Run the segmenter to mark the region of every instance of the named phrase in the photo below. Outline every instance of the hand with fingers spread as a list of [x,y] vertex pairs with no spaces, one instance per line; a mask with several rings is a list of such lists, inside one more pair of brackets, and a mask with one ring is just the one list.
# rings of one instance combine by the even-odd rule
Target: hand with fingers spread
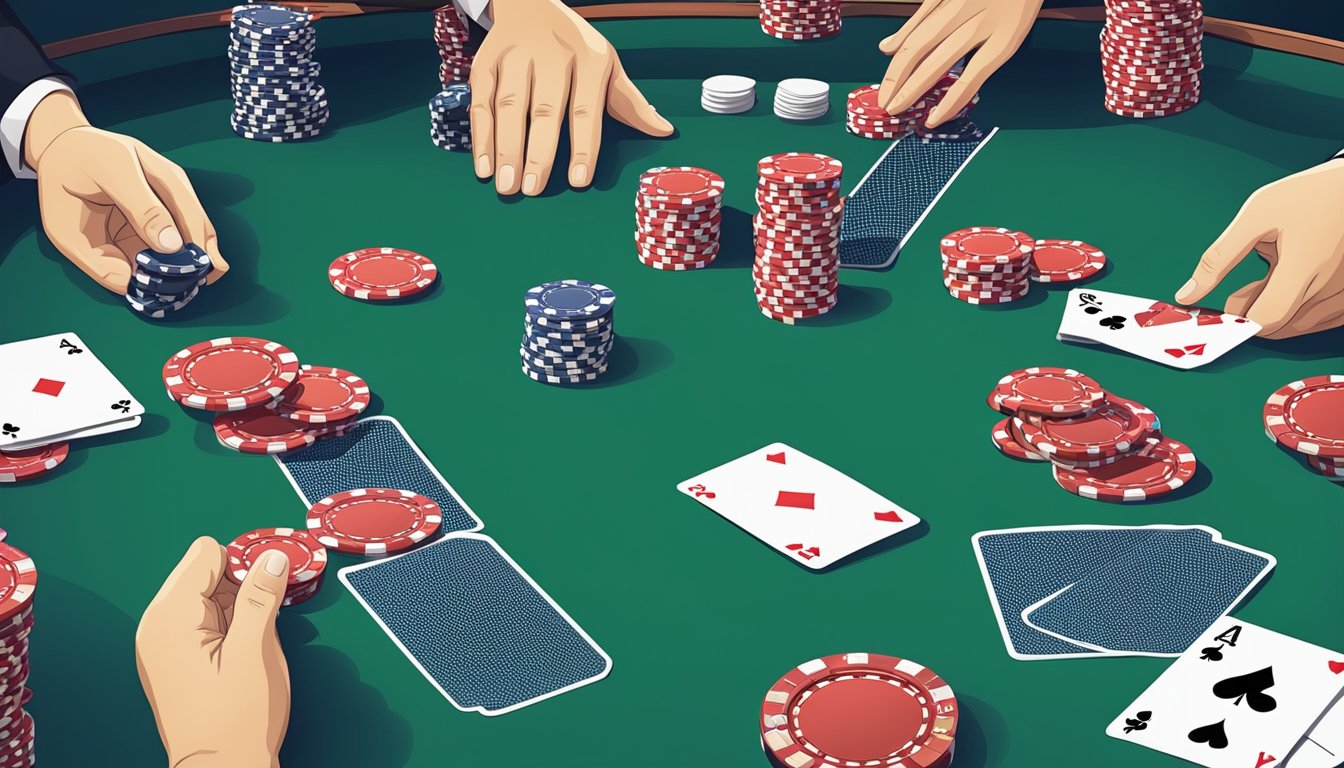
[[936,127],[954,116],[967,105],[988,79],[1012,57],[1030,30],[1044,0],[925,0],[908,21],[894,34],[881,41],[878,48],[892,57],[878,92],[878,101],[890,114],[897,115],[907,110],[965,55],[975,50],[959,80],[930,112],[926,122],[929,127]]
[[205,248],[215,268],[206,281],[213,284],[229,270],[219,251],[215,231],[183,170],[136,139],[91,127],[71,92],[58,92],[46,96],[33,112],[24,131],[24,163],[36,172],[43,227],[52,242],[69,260],[106,289],[125,295],[133,273],[136,253],[148,247],[160,252],[177,252],[188,241]]
[[563,120],[568,116],[571,148],[567,174],[570,186],[580,188],[590,185],[599,154],[604,115],[609,112],[614,118],[650,136],[663,137],[672,134],[673,126],[658,114],[627,75],[613,47],[591,25],[558,0],[492,0],[493,24],[472,65],[471,137],[477,177],[485,179],[493,175],[498,193],[536,196],[545,189],[553,167]]
[[1249,197],[1227,229],[1204,253],[1191,279],[1175,295],[1184,304],[1197,303],[1206,296],[1254,249],[1269,265],[1268,275],[1230,294],[1224,311],[1247,317],[1262,326],[1260,335],[1275,340],[1344,326],[1344,218],[1339,214],[1344,196],[1344,159],[1336,159],[1262,187]]
[[206,536],[194,542],[143,614],[136,636],[136,664],[171,765],[180,768],[271,768],[279,765],[278,754],[288,725],[290,694],[287,664],[274,625],[289,578],[289,562],[283,551],[265,551],[239,587],[226,577],[227,559],[224,548]]

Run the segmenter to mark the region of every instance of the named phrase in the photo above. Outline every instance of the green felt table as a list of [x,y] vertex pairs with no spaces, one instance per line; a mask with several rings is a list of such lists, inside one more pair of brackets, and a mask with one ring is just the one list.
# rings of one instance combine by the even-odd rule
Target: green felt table
[[[1344,614],[1338,610],[1344,489],[1312,474],[1264,438],[1260,409],[1270,391],[1293,378],[1339,371],[1344,334],[1248,344],[1206,368],[1186,373],[1053,338],[1067,289],[1034,289],[1027,301],[981,309],[951,299],[941,285],[936,240],[951,229],[983,223],[1096,243],[1114,262],[1098,288],[1169,298],[1251,190],[1335,152],[1344,113],[1344,80],[1337,65],[1206,39],[1205,102],[1186,115],[1155,121],[1122,120],[1102,110],[1094,23],[1046,22],[985,90],[975,118],[1000,129],[931,212],[890,271],[844,271],[840,306],[826,318],[790,328],[760,316],[751,294],[749,225],[756,159],[781,150],[822,151],[842,159],[851,187],[886,147],[843,131],[844,93],[879,77],[885,64],[875,45],[898,20],[851,18],[839,39],[807,45],[770,40],[748,19],[676,19],[600,22],[635,79],[679,131],[658,141],[609,124],[595,186],[579,194],[553,185],[540,199],[502,199],[472,176],[469,156],[438,151],[428,142],[425,103],[437,88],[428,14],[399,14],[323,21],[319,54],[334,116],[322,139],[294,145],[254,144],[229,132],[223,29],[175,35],[70,57],[88,111],[101,126],[138,136],[189,170],[234,268],[174,323],[146,323],[67,264],[41,232],[31,183],[0,188],[0,341],[75,330],[150,409],[138,431],[80,442],[63,468],[35,482],[0,489],[0,524],[40,565],[31,678],[43,765],[156,764],[163,754],[134,670],[133,635],[141,611],[194,536],[228,539],[252,527],[301,524],[305,510],[272,460],[220,448],[204,413],[185,411],[163,397],[160,366],[177,349],[214,336],[257,335],[288,344],[303,361],[360,372],[377,394],[372,411],[398,417],[497,540],[615,659],[608,679],[496,719],[457,711],[428,684],[338,582],[278,620],[292,673],[293,713],[282,759],[287,766],[762,766],[756,721],[762,693],[789,667],[824,654],[860,649],[912,658],[942,673],[962,703],[957,765],[1025,768],[1083,760],[1088,766],[1175,765],[1178,761],[1106,737],[1102,730],[1168,663],[1150,658],[1016,662],[1006,655],[969,543],[975,531],[1024,525],[1198,523],[1278,557],[1278,570],[1238,616],[1320,644],[1344,646]],[[1158,411],[1169,434],[1192,445],[1204,467],[1189,490],[1159,504],[1112,506],[1064,493],[1043,467],[1006,460],[991,447],[985,393],[1004,372],[1029,365],[1073,366]],[[925,518],[925,527],[822,575],[785,560],[675,490],[680,480],[778,439],[829,462]],[[563,390],[521,376],[516,352],[526,287],[569,276],[601,281],[619,294],[613,369],[594,387]],[[664,274],[637,263],[630,243],[631,198],[638,173],[653,165],[708,166],[726,177],[724,252],[711,270]],[[338,296],[324,274],[334,256],[368,244],[414,248],[438,262],[443,280],[423,300],[389,307]],[[833,112],[810,125],[787,125],[769,113],[774,81],[793,75],[830,80]],[[698,108],[700,79],[724,71],[757,77],[761,103],[746,116],[710,116]],[[1257,278],[1263,266],[1248,262],[1228,287]]]

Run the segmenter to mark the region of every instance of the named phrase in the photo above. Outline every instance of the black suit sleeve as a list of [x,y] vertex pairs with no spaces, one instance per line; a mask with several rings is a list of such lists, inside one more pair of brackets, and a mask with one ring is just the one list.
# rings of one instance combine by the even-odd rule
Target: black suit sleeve
[[[24,89],[37,80],[53,76],[58,76],[68,80],[73,80],[69,74],[46,57],[41,48],[21,22],[7,0],[0,0],[0,114],[4,111]],[[0,182],[9,180],[12,176],[6,163],[0,162]]]

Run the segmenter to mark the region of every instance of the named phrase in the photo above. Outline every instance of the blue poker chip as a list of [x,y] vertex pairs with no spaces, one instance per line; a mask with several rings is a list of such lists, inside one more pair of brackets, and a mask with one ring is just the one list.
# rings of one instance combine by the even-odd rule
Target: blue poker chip
[[616,299],[615,293],[604,285],[575,279],[548,282],[528,290],[524,301],[528,316],[541,325],[551,325],[550,321],[569,322],[581,331],[583,325],[595,322],[610,311]]
[[193,301],[199,293],[200,289],[198,285],[190,290],[187,295],[178,301],[168,302],[159,302],[155,301],[147,302],[139,300],[128,293],[126,299],[131,309],[141,316],[151,319],[163,319],[183,309]]
[[172,276],[148,272],[138,269],[134,272],[130,287],[144,293],[159,293],[171,295],[183,295],[200,282],[213,271],[213,265],[208,263],[200,271],[184,276]]
[[208,268],[211,262],[208,254],[199,246],[193,243],[186,243],[181,251],[170,254],[159,253],[149,249],[143,250],[136,255],[136,262],[140,269],[147,272],[165,275],[176,276],[199,274]]
[[232,9],[231,22],[236,25],[268,34],[283,34],[308,28],[314,18],[311,14],[288,7],[274,4],[239,5]]

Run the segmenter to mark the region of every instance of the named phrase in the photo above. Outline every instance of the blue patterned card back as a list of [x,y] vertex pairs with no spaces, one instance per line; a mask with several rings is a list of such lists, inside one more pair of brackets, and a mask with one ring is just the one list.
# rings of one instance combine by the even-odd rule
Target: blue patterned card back
[[389,488],[416,492],[433,499],[442,508],[443,520],[440,530],[445,532],[480,530],[484,525],[414,443],[397,420],[386,416],[374,416],[359,421],[346,436],[324,439],[303,450],[275,456],[277,463],[307,508],[333,494],[358,488]]
[[610,672],[611,659],[493,540],[478,533],[457,533],[401,556],[340,570],[339,578],[422,673],[457,708],[490,716],[506,713],[602,679]]
[[847,197],[841,223],[839,256],[842,267],[876,269],[888,267],[894,262],[900,250],[944,191],[965,165],[997,132],[996,127],[977,140],[932,140],[909,136],[894,142]]

